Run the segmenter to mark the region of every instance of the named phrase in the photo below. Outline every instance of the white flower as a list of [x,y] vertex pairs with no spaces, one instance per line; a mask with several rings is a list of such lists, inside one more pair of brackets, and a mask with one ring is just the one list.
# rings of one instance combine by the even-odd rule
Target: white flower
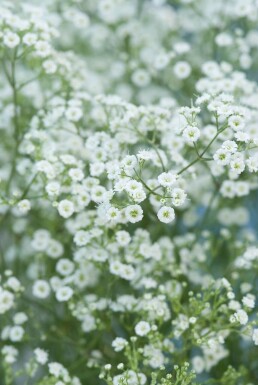
[[128,221],[132,223],[135,223],[141,221],[143,217],[143,211],[141,207],[142,206],[136,205],[130,205],[125,208],[125,216]]
[[240,174],[244,171],[245,167],[245,165],[244,160],[238,157],[234,158],[236,159],[231,160],[230,165],[231,168],[235,173]]
[[13,307],[14,303],[14,296],[10,291],[4,290],[0,290],[0,314],[4,314],[7,311]]
[[107,190],[102,186],[95,186],[97,187],[93,187],[91,191],[91,198],[94,202],[99,203],[103,202],[105,199],[105,195],[107,192]]
[[170,59],[169,55],[165,53],[160,53],[156,58],[154,62],[154,66],[157,70],[161,70],[165,68],[169,63]]
[[52,362],[48,364],[49,369],[49,373],[55,376],[55,377],[59,377],[64,371],[64,366],[57,362]]
[[130,234],[126,231],[122,231],[124,230],[116,232],[116,239],[119,245],[125,247],[123,246],[127,246],[130,243],[131,239]]
[[75,234],[74,239],[74,241],[77,246],[84,246],[89,243],[90,239],[91,239],[90,235],[88,231],[80,230]]
[[45,61],[44,61],[42,65],[44,69],[47,74],[54,74],[56,72],[57,68],[57,67],[56,63],[52,60],[47,60]]
[[84,177],[83,171],[81,169],[77,168],[71,168],[68,173],[70,177],[73,181],[81,181]]
[[139,203],[143,202],[146,198],[147,197],[145,192],[142,190],[137,190],[130,194],[130,195],[134,201],[134,202]]
[[48,42],[41,40],[35,43],[36,54],[40,57],[46,57],[50,55],[51,51],[51,47]]
[[63,254],[64,250],[64,249],[63,245],[59,242],[55,240],[51,239],[50,241],[49,239],[48,246],[46,252],[47,255],[54,259],[58,258]]
[[197,374],[198,373],[202,373],[205,369],[205,361],[203,357],[199,356],[195,356],[194,358],[193,356],[192,363],[193,367]]
[[148,334],[150,332],[151,328],[149,323],[145,321],[140,321],[135,327],[135,333],[139,336],[144,336]]
[[224,166],[229,164],[231,159],[231,153],[227,150],[223,148],[217,150],[214,155],[213,157],[216,163],[220,165]]
[[64,286],[57,289],[56,294],[56,299],[60,302],[68,301],[73,295],[73,290],[68,286]]
[[65,112],[65,114],[66,118],[70,121],[74,121],[76,122],[80,120],[83,115],[81,108],[74,106],[70,107],[69,106]]
[[23,312],[19,312],[18,314],[17,312],[13,318],[14,323],[18,325],[25,323],[28,319],[28,316]]
[[132,155],[128,155],[122,160],[121,165],[125,170],[132,170],[137,164],[137,160],[136,156]]
[[170,172],[164,172],[158,176],[158,181],[161,186],[166,187],[170,187],[176,183],[177,179],[177,175]]
[[55,182],[49,182],[46,186],[46,192],[47,192],[49,196],[55,196],[59,195],[61,186],[60,185],[59,183],[54,181]]
[[172,222],[175,218],[175,212],[173,208],[166,206],[164,206],[160,208],[157,214],[159,220],[164,223],[168,223]]
[[34,282],[32,289],[32,294],[36,297],[41,299],[45,299],[46,298],[50,295],[50,290],[51,292],[50,286],[48,282],[44,280],[38,280]]
[[33,33],[26,33],[23,37],[23,39],[22,40],[25,45],[30,46],[34,45],[36,43],[37,39],[37,35]]
[[5,32],[3,39],[3,44],[10,48],[15,48],[20,42],[20,38],[17,34],[10,31],[6,33]]
[[183,137],[189,142],[195,142],[199,139],[200,135],[200,130],[195,126],[188,126],[184,129],[183,133]]
[[240,131],[244,128],[245,122],[244,124],[244,120],[241,116],[237,115],[232,115],[228,120],[229,127],[236,131]]
[[123,350],[128,344],[128,342],[123,338],[117,337],[117,339],[116,337],[114,341],[113,339],[112,346],[116,352],[119,352]]
[[61,201],[60,201],[58,205],[58,211],[61,216],[65,218],[69,218],[74,212],[74,206],[73,202],[70,201],[66,199]]
[[68,276],[73,272],[74,268],[74,263],[68,259],[64,258],[58,261],[56,265],[56,270],[59,274],[64,276]]
[[34,351],[35,357],[36,355],[36,360],[39,364],[43,365],[47,363],[48,359],[48,353],[45,351],[39,348],[36,348]]
[[133,83],[137,86],[140,87],[144,87],[148,85],[150,81],[150,77],[149,73],[145,70],[141,69],[138,69],[133,73],[131,78]]
[[253,308],[255,307],[255,296],[249,293],[250,294],[248,294],[244,297],[243,297],[242,301],[245,306],[252,309]]
[[242,325],[246,325],[248,321],[248,316],[246,312],[242,309],[240,309],[235,313],[234,314],[234,315],[237,320]]
[[29,200],[28,199],[24,199],[20,201],[17,206],[18,206],[19,211],[23,214],[29,213],[28,212],[31,208],[31,204]]
[[188,62],[182,61],[180,61],[176,63],[173,69],[175,76],[180,79],[184,79],[188,78],[191,73],[191,67]]
[[10,288],[11,290],[15,292],[19,292],[20,291],[22,287],[20,281],[15,277],[12,276],[8,278],[6,282],[6,286]]
[[220,189],[221,194],[225,197],[231,198],[235,197],[236,193],[236,187],[234,182],[230,180],[224,180]]
[[18,354],[18,350],[12,346],[6,345],[2,348],[2,350],[1,351],[4,356],[4,359],[7,363],[12,364],[16,361]]
[[252,338],[254,342],[255,345],[258,345],[258,329],[257,328],[253,330]]
[[120,277],[124,279],[129,281],[134,279],[135,277],[135,268],[134,270],[133,266],[126,264],[121,264],[120,271]]
[[227,152],[234,153],[237,151],[238,147],[235,141],[229,140],[228,140],[223,143],[222,148],[226,150]]
[[119,221],[120,217],[121,217],[120,210],[114,207],[111,207],[107,210],[106,215],[107,219],[110,221],[115,222]]
[[174,188],[171,194],[172,202],[173,205],[178,207],[179,206],[183,205],[186,199],[187,195],[184,190],[179,188]]
[[22,340],[24,333],[24,329],[20,326],[13,326],[10,330],[9,337],[12,342],[17,342]]

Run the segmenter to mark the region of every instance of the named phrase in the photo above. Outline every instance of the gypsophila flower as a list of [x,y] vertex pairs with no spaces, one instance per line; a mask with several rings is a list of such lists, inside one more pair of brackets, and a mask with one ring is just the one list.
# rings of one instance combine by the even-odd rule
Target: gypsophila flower
[[166,206],[164,206],[160,208],[157,214],[159,220],[164,223],[168,223],[172,222],[175,218],[175,212],[173,208]]
[[258,345],[258,329],[254,329],[252,336],[253,341],[255,345]]
[[116,352],[122,351],[128,344],[128,343],[124,338],[118,337],[114,339],[112,343],[112,346]]
[[36,360],[39,364],[44,365],[47,363],[48,359],[48,353],[45,351],[39,348],[36,348],[34,351],[35,357],[36,355]]
[[135,327],[135,333],[140,336],[144,336],[148,334],[150,332],[151,328],[149,323],[145,321],[140,321]]
[[69,300],[73,295],[73,290],[68,286],[62,286],[64,287],[60,287],[56,292],[56,299],[60,302],[64,302]]
[[244,310],[240,309],[234,314],[234,315],[237,320],[242,325],[246,325],[248,321],[248,316],[246,312]]
[[73,202],[70,201],[66,199],[61,201],[60,201],[58,205],[58,211],[60,215],[61,216],[65,218],[69,218],[74,212],[74,206]]
[[44,280],[36,280],[32,288],[32,294],[36,297],[42,299],[43,299],[47,298],[50,294],[50,286],[48,282]]
[[[2,68],[0,102],[0,251],[1,383],[53,385],[124,385],[217,383],[222,385],[254,385],[257,376],[258,316],[256,308],[258,255],[256,205],[258,190],[258,83],[257,79],[258,17],[257,0],[142,1],[130,0],[69,1],[27,1],[21,2],[2,1],[0,5],[0,51]],[[245,354],[236,354],[237,347],[244,347]]]
[[142,206],[136,205],[130,205],[125,208],[125,214],[126,218],[129,222],[134,223],[141,221],[143,217],[143,211],[141,207]]
[[4,34],[4,36],[3,41],[6,47],[7,46],[9,48],[15,48],[20,42],[20,38],[17,34],[10,31]]
[[177,179],[177,175],[170,172],[164,172],[158,176],[158,181],[161,186],[166,187],[170,187],[175,184]]
[[185,128],[183,132],[183,137],[189,142],[193,143],[197,141],[199,139],[200,135],[200,130],[195,126],[189,126]]
[[176,63],[173,69],[175,76],[180,79],[184,79],[188,78],[191,72],[191,68],[189,64],[190,63],[188,63],[184,61],[180,61]]
[[31,208],[31,205],[29,200],[25,199],[19,202],[17,206],[18,206],[18,208],[22,214],[27,214]]
[[10,329],[9,336],[10,340],[13,342],[21,341],[23,337],[24,333],[24,329],[20,326],[14,326]]

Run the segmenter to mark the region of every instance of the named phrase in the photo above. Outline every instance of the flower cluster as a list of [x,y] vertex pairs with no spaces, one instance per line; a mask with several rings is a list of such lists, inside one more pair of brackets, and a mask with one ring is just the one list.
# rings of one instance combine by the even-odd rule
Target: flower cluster
[[211,383],[225,385],[256,385],[258,376],[257,356],[258,334],[257,299],[258,247],[257,239],[258,155],[258,85],[257,81],[258,5],[257,0],[198,0],[89,0],[39,1],[26,0],[17,6],[7,0],[0,5],[0,54],[2,65],[0,108],[0,347],[1,361],[0,376],[4,384],[67,385],[97,384],[116,385],[204,385]]

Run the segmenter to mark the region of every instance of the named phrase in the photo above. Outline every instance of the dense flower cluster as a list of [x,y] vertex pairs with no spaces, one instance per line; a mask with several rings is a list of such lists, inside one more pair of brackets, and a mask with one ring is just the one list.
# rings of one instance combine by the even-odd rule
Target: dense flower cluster
[[103,0],[49,0],[43,2],[28,0],[18,3],[5,1],[0,4],[0,54],[2,65],[0,108],[0,317],[1,323],[0,344],[1,360],[0,377],[5,385],[31,384],[40,385],[209,385],[256,385],[258,377],[257,349],[258,343],[257,292],[258,254],[257,229],[258,165],[258,84],[257,80],[258,16],[257,0]]

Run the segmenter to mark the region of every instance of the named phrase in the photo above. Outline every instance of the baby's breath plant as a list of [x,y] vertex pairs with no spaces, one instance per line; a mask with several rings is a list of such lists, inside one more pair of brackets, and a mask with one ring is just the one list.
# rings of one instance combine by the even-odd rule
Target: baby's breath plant
[[0,2],[0,254],[0,385],[256,385],[258,380],[258,351],[257,282],[258,264],[257,222],[258,176],[258,85],[257,80],[258,0],[87,0],[5,1]]

